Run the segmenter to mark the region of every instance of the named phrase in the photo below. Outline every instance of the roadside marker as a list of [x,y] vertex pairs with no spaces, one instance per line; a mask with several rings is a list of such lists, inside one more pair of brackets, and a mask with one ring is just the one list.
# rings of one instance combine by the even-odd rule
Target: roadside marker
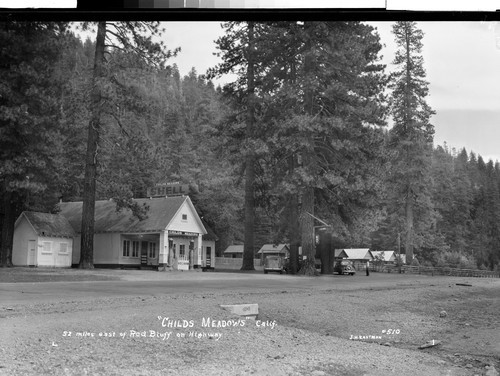
[[235,305],[221,305],[219,306],[227,311],[244,318],[254,320],[257,318],[258,314],[258,304],[239,304]]

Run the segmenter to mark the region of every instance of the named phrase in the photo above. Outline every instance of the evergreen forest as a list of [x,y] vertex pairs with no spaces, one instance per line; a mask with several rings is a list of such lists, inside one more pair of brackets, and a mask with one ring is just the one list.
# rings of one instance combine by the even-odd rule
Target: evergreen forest
[[[213,44],[222,62],[205,73],[193,69],[184,77],[168,59],[183,52],[175,46],[165,46],[151,38],[169,32],[156,22],[110,22],[86,23],[77,27],[97,30],[97,40],[84,39],[72,23],[4,21],[0,23],[0,191],[1,265],[9,265],[15,221],[23,210],[54,212],[57,202],[114,199],[118,207],[133,210],[138,217],[147,216],[147,209],[134,206],[133,198],[146,197],[147,189],[159,183],[176,182],[191,185],[191,198],[200,215],[219,237],[216,248],[219,255],[230,244],[245,244],[243,269],[253,269],[254,252],[266,243],[289,243],[294,261],[300,246],[307,259],[300,271],[309,274],[314,262],[316,240],[314,228],[326,223],[333,237],[333,246],[400,251],[410,264],[498,270],[500,259],[500,162],[487,160],[472,151],[434,144],[434,110],[427,104],[428,84],[421,52],[425,39],[416,22],[394,22],[393,35],[398,47],[391,68],[380,63],[382,42],[375,28],[359,21],[251,22],[224,22],[224,35]],[[232,72],[236,80],[222,86],[214,86],[214,79]]]

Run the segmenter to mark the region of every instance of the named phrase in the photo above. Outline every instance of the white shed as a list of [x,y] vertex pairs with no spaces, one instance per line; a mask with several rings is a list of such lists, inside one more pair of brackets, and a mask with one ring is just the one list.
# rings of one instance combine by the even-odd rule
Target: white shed
[[15,266],[35,266],[58,267],[71,267],[72,261],[73,238],[76,234],[65,216],[52,214],[35,212],[23,212],[16,221],[15,225],[12,257],[12,261]]

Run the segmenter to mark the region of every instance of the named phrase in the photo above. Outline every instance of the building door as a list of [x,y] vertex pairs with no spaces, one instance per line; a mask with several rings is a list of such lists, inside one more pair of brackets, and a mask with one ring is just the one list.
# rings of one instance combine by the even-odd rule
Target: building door
[[208,246],[206,248],[206,267],[210,267],[212,266],[211,263],[211,248],[212,247]]
[[158,260],[157,243],[155,242],[149,242],[148,245],[148,265],[158,265]]
[[148,245],[149,243],[145,241],[144,241],[142,242],[141,243],[141,265],[142,265],[146,266],[148,262]]
[[36,240],[29,240],[28,245],[28,266],[36,266]]

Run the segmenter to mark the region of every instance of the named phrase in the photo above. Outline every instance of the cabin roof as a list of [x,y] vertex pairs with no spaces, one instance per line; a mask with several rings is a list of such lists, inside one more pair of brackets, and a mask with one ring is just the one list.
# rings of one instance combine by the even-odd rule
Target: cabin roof
[[336,255],[340,255],[342,251],[347,255],[347,259],[356,260],[369,260],[373,259],[369,251],[369,248],[351,248],[349,249],[346,248],[342,249],[336,249],[335,252],[335,257],[340,257]]
[[234,253],[243,253],[244,247],[244,245],[229,245],[224,252],[225,254]]
[[276,245],[272,244],[264,244],[257,253],[259,254],[262,253],[274,253],[278,252],[279,253],[284,253],[289,250],[289,248],[287,244],[280,244]]
[[217,235],[216,234],[210,226],[202,219],[203,226],[204,226],[207,232],[207,233],[203,235],[202,239],[204,240],[211,241],[217,241],[218,239]]
[[75,231],[67,219],[63,216],[59,214],[54,214],[38,212],[24,211],[16,221],[16,227],[23,217],[28,221],[38,236],[51,237],[72,237],[75,235]]

